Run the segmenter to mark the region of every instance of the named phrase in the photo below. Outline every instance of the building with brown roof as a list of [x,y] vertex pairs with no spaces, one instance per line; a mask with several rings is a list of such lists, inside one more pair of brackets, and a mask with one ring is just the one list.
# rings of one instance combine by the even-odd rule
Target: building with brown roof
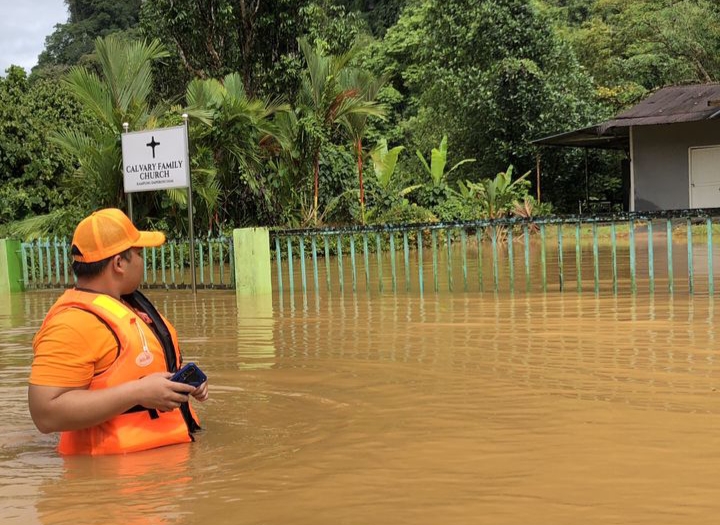
[[629,169],[626,174],[628,191],[626,207],[631,211],[647,211],[698,208],[720,208],[720,84],[673,86],[660,89],[635,106],[619,114],[614,118],[596,125],[546,137],[533,141],[535,145],[614,149],[624,150],[629,158]]

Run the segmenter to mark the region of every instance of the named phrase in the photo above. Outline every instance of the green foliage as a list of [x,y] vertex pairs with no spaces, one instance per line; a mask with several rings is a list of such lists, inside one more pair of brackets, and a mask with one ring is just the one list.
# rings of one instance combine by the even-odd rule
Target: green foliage
[[[337,147],[327,144],[321,150],[319,158],[319,171],[320,175],[319,184],[324,189],[317,206],[313,206],[305,209],[305,224],[347,224],[361,221],[357,187],[355,183],[356,177],[352,152],[342,147]],[[317,218],[314,216],[317,211]]]
[[385,108],[377,103],[378,93],[386,80],[384,77],[376,78],[366,70],[358,69],[348,69],[340,82],[347,90],[354,90],[358,93],[355,98],[362,104],[361,111],[354,111],[346,113],[339,121],[347,136],[351,141],[357,164],[359,195],[359,202],[361,210],[361,217],[364,217],[365,199],[365,193],[363,171],[365,152],[363,141],[367,132],[369,117],[373,116],[384,119],[385,113]]
[[67,202],[61,207],[56,208],[46,214],[30,216],[21,220],[5,225],[0,224],[0,235],[7,235],[25,240],[32,240],[40,238],[45,238],[53,236],[71,238],[74,230],[77,224],[86,214],[86,210],[72,202]]
[[374,98],[382,81],[375,79],[364,71],[353,68],[350,64],[357,53],[357,48],[352,48],[345,53],[337,55],[325,55],[311,46],[307,40],[300,38],[299,43],[307,66],[303,73],[300,91],[297,99],[301,137],[309,151],[313,169],[313,218],[316,223],[320,196],[320,152],[324,145],[331,143],[339,126],[343,126],[356,144],[355,151],[362,160],[362,142],[358,145],[356,141],[362,138],[368,116],[382,117],[385,109],[377,103]]
[[[577,201],[588,197],[618,201],[622,195],[616,154],[590,151],[586,189],[585,155],[573,149],[534,148],[529,142],[544,135],[597,123],[663,85],[720,79],[720,4],[711,0],[306,0],[133,0],[119,4],[104,0],[67,0],[71,19],[48,38],[40,66],[29,79],[14,69],[0,83],[0,223],[28,219],[26,231],[40,231],[42,221],[33,219],[66,207],[68,191],[86,207],[123,204],[119,135],[124,121],[134,130],[180,123],[180,109],[190,114],[195,216],[204,229],[250,224],[288,224],[478,218],[485,215],[547,213],[547,209],[529,196],[537,179],[512,180],[511,164],[521,173],[534,169],[538,152],[542,157],[542,196],[562,212],[576,211]],[[133,207],[150,223],[183,226],[187,203],[183,191],[138,195]],[[432,153],[400,156],[400,147],[389,149],[387,144],[402,144],[410,151]],[[138,15],[142,32],[161,41],[137,42]],[[101,40],[95,54],[90,54],[95,36],[112,34],[114,38]],[[58,82],[70,63],[83,65]],[[46,215],[61,225],[70,215]],[[363,173],[369,155],[374,169],[368,177]],[[499,172],[505,175],[483,180],[482,174]]]
[[317,0],[307,3],[300,10],[304,17],[305,23],[305,28],[300,34],[310,42],[322,55],[339,55],[355,47],[360,40],[365,40],[368,30],[364,21],[356,12],[348,12],[345,7],[332,0]]
[[61,65],[68,66],[78,65],[91,59],[89,55],[93,52],[95,39],[113,34],[123,33],[126,38],[132,39],[136,34],[135,29],[138,25],[142,0],[128,0],[120,2],[113,0],[65,0],[69,11],[69,19],[66,23],[56,25],[54,32],[46,38],[44,51],[39,56],[37,69],[43,69]]
[[305,147],[301,125],[295,111],[277,113],[273,121],[275,132],[273,138],[266,143],[266,150],[269,156],[264,171],[268,186],[274,195],[273,202],[273,217],[266,224],[284,224],[294,227],[298,227],[305,223],[305,210],[310,209],[308,198],[310,193],[307,173],[312,173],[311,157]]
[[197,190],[203,196],[207,223],[209,229],[214,217],[218,223],[228,222],[236,224],[252,223],[260,218],[270,219],[273,194],[264,175],[261,161],[264,157],[262,142],[281,143],[277,135],[277,128],[272,121],[272,117],[279,112],[287,112],[290,108],[279,100],[269,101],[249,97],[239,74],[235,73],[226,76],[222,82],[213,79],[205,80],[194,79],[188,86],[186,97],[188,105],[186,109],[189,115],[197,117],[192,129],[193,144],[206,153],[199,157],[207,161],[199,166]]
[[371,152],[371,157],[373,164],[374,172],[379,188],[385,191],[390,191],[391,185],[394,181],[393,177],[400,153],[404,150],[404,146],[397,146],[389,150],[387,140],[383,139]]
[[[104,39],[97,39],[95,50],[100,70],[100,75],[80,66],[72,68],[64,83],[86,110],[92,120],[81,130],[61,130],[51,135],[51,140],[79,163],[76,173],[75,189],[89,210],[101,207],[124,207],[125,198],[123,193],[122,160],[120,135],[123,130],[123,123],[128,123],[131,130],[156,128],[166,108],[162,105],[151,106],[149,100],[152,84],[151,61],[167,55],[157,41],[127,43],[112,35]],[[134,208],[140,217],[147,217],[152,208],[151,196],[138,195],[134,202]]]
[[8,71],[6,77],[0,79],[0,224],[23,220],[36,215],[42,215],[64,205],[71,197],[66,187],[65,176],[73,169],[72,162],[63,156],[47,139],[49,133],[62,129],[72,129],[83,121],[79,106],[64,87],[56,82],[45,80],[29,80],[21,68],[13,66]]
[[375,177],[368,182],[371,208],[366,211],[364,219],[368,222],[375,222],[381,217],[397,217],[405,213],[410,204],[407,196],[416,190],[422,187],[422,183],[404,186],[395,175],[395,171],[400,153],[404,150],[403,145],[388,149],[387,141],[383,139],[371,152],[371,156]]
[[[508,214],[517,202],[522,200],[527,194],[527,177],[530,172],[527,172],[516,180],[512,180],[513,168],[512,164],[507,170],[499,172],[494,179],[485,179],[480,182],[478,188],[482,190],[477,192],[477,196],[485,217],[494,218],[502,217]],[[474,183],[468,183],[471,188]]]
[[466,163],[475,162],[476,159],[464,159],[454,165],[451,169],[446,171],[448,146],[447,145],[447,134],[441,140],[439,148],[433,148],[431,152],[431,162],[429,166],[419,149],[416,153],[426,171],[430,176],[430,181],[433,186],[439,186],[447,182],[447,176],[460,166]]
[[[373,55],[373,64],[382,65],[392,76],[390,82],[405,99],[395,106],[403,109],[403,142],[414,150],[426,151],[446,135],[453,148],[447,162],[451,164],[465,158],[478,158],[475,164],[461,166],[446,179],[450,187],[461,179],[477,180],[480,173],[497,173],[511,163],[523,170],[534,169],[537,151],[530,144],[531,140],[562,130],[587,125],[608,116],[592,101],[595,94],[590,78],[583,73],[569,46],[560,41],[542,14],[526,1],[425,0],[411,3],[405,8],[396,25],[388,31],[382,44]],[[426,205],[436,206],[449,195],[436,187],[432,192],[421,192],[419,196]],[[565,152],[544,152],[558,167],[559,172],[569,172],[569,158]],[[425,169],[418,157],[418,162],[407,164],[403,169],[412,174]],[[545,178],[546,185],[553,186],[553,174]]]
[[[208,147],[194,144],[190,159],[193,195],[193,220],[197,231],[210,232],[221,229],[222,223],[217,212],[222,190],[213,161],[212,151]],[[180,236],[188,234],[187,223],[188,195],[186,189],[177,188],[165,190],[165,199],[160,199],[158,219],[162,219],[162,230],[176,233]],[[157,228],[158,221],[154,221]]]
[[337,54],[348,50],[362,30],[363,22],[357,15],[349,14],[329,0],[246,0],[241,3],[230,0],[155,0],[142,3],[141,29],[148,38],[158,38],[173,54],[166,65],[160,65],[158,78],[167,97],[181,94],[178,88],[193,78],[221,78],[230,73],[239,72],[249,96],[276,97],[282,95],[289,99],[298,89],[303,66],[297,43],[298,37],[305,36],[325,54]]
[[457,190],[451,190],[446,198],[433,207],[434,212],[442,221],[465,220],[475,220],[483,218],[489,218],[493,219],[515,214],[532,214],[539,206],[529,194],[530,185],[527,179],[529,172],[513,180],[513,165],[500,172],[493,178],[484,178],[477,182],[469,181],[459,182]]
[[525,195],[522,199],[515,202],[512,209],[512,214],[517,217],[528,218],[545,217],[553,214],[553,207],[551,203],[547,202],[539,203],[532,195]]
[[383,36],[387,30],[396,23],[402,9],[408,0],[384,0],[380,1],[370,0],[339,0],[337,1],[349,11],[355,11],[361,14],[367,21],[372,31],[375,36]]
[[636,102],[650,90],[667,85],[692,82],[712,82],[720,79],[720,9],[717,2],[705,0],[594,0],[587,2],[589,8],[579,20],[568,22],[563,15],[571,11],[558,0],[544,0],[542,4],[547,5],[556,16],[557,23],[564,27],[563,33],[572,45],[579,59],[596,80],[600,96],[615,108],[619,109]]
[[221,78],[230,73],[238,72],[248,93],[252,95],[259,93],[286,93],[296,89],[300,65],[296,55],[296,37],[305,25],[301,9],[303,3],[292,0],[247,0],[240,5],[230,0],[155,0],[143,3],[140,24],[144,35],[159,39],[171,53],[171,59],[157,66],[157,77],[161,91],[165,97],[178,97],[188,82],[194,78],[204,79]]
[[476,159],[464,159],[455,164],[452,168],[446,171],[447,159],[448,155],[447,136],[443,136],[438,148],[433,148],[431,152],[431,161],[429,165],[420,151],[416,149],[416,154],[429,178],[423,185],[422,190],[419,194],[418,199],[420,204],[429,208],[434,209],[452,196],[452,192],[450,186],[449,175],[458,168],[464,164],[475,162]]
[[394,206],[383,212],[373,216],[368,219],[368,224],[402,224],[425,223],[434,223],[438,222],[438,217],[430,210],[414,203],[404,203],[399,205]]

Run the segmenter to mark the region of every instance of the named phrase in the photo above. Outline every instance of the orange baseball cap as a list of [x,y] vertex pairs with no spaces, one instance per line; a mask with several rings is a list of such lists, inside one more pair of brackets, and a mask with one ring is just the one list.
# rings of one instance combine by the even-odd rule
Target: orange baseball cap
[[139,231],[121,209],[109,208],[94,212],[79,223],[75,230],[72,242],[73,248],[81,254],[74,253],[73,257],[75,261],[86,263],[96,262],[120,253],[132,247],[153,247],[162,245],[166,239],[164,233],[157,231]]

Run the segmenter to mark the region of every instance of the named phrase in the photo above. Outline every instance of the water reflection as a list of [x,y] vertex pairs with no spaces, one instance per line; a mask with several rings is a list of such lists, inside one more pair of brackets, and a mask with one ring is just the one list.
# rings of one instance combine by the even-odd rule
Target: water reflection
[[404,524],[469,523],[524,523],[536,516],[549,523],[625,523],[712,523],[718,509],[714,479],[720,460],[717,379],[720,372],[715,352],[714,303],[711,297],[667,296],[447,294],[352,294],[289,299],[237,300],[232,292],[152,291],[148,294],[177,326],[186,359],[198,362],[211,379],[211,400],[197,408],[204,427],[196,443],[116,458],[58,458],[54,451],[55,438],[39,435],[33,428],[25,405],[25,383],[30,364],[30,341],[54,295],[48,293],[24,294],[0,311],[0,365],[6,373],[0,404],[9,421],[0,431],[0,519],[5,523],[39,524],[102,523],[258,524],[265,523],[321,524],[383,522]]
[[[199,474],[188,465],[192,448],[186,444],[133,454],[95,458],[85,457],[63,457],[58,476],[46,478],[39,487],[36,508],[37,518],[42,525],[86,524],[91,525],[103,523],[162,525],[182,521],[183,515],[178,503],[186,492],[193,489],[194,477]],[[83,501],[79,500],[78,494],[88,495]]]
[[[690,393],[706,394],[712,387],[712,376],[716,371],[713,329],[698,329],[698,325],[712,325],[714,310],[713,300],[676,299],[669,301],[651,296],[642,297],[520,296],[435,296],[428,298],[390,296],[371,299],[362,295],[339,299],[328,298],[324,310],[306,310],[294,314],[296,322],[279,324],[276,347],[284,349],[282,356],[293,360],[329,357],[359,361],[413,362],[455,371],[484,373],[489,370],[495,375],[521,379],[526,386],[545,390],[551,394],[599,400],[618,400],[632,405],[684,409],[684,404],[677,395],[673,400],[659,399],[659,394],[682,386]],[[686,319],[675,319],[675,305],[681,302]],[[673,343],[679,338],[686,342],[679,346]],[[338,316],[332,315],[337,301]],[[395,329],[401,321],[403,330]]]
[[273,338],[274,323],[273,312],[273,300],[272,295],[267,294],[258,296],[237,298],[236,339],[238,358],[242,368],[252,369],[273,367],[275,361],[276,349]]

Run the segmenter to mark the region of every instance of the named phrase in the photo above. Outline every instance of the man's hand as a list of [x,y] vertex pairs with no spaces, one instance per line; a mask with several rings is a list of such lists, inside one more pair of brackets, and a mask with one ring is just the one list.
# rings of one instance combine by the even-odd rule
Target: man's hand
[[191,394],[194,398],[200,402],[203,402],[207,400],[209,396],[208,382],[206,381],[196,388]]
[[181,403],[188,402],[188,396],[197,389],[193,386],[177,382],[170,381],[171,373],[156,373],[145,377],[137,381],[138,394],[140,397],[138,404],[147,408],[154,409],[161,411],[169,411],[180,407]]

